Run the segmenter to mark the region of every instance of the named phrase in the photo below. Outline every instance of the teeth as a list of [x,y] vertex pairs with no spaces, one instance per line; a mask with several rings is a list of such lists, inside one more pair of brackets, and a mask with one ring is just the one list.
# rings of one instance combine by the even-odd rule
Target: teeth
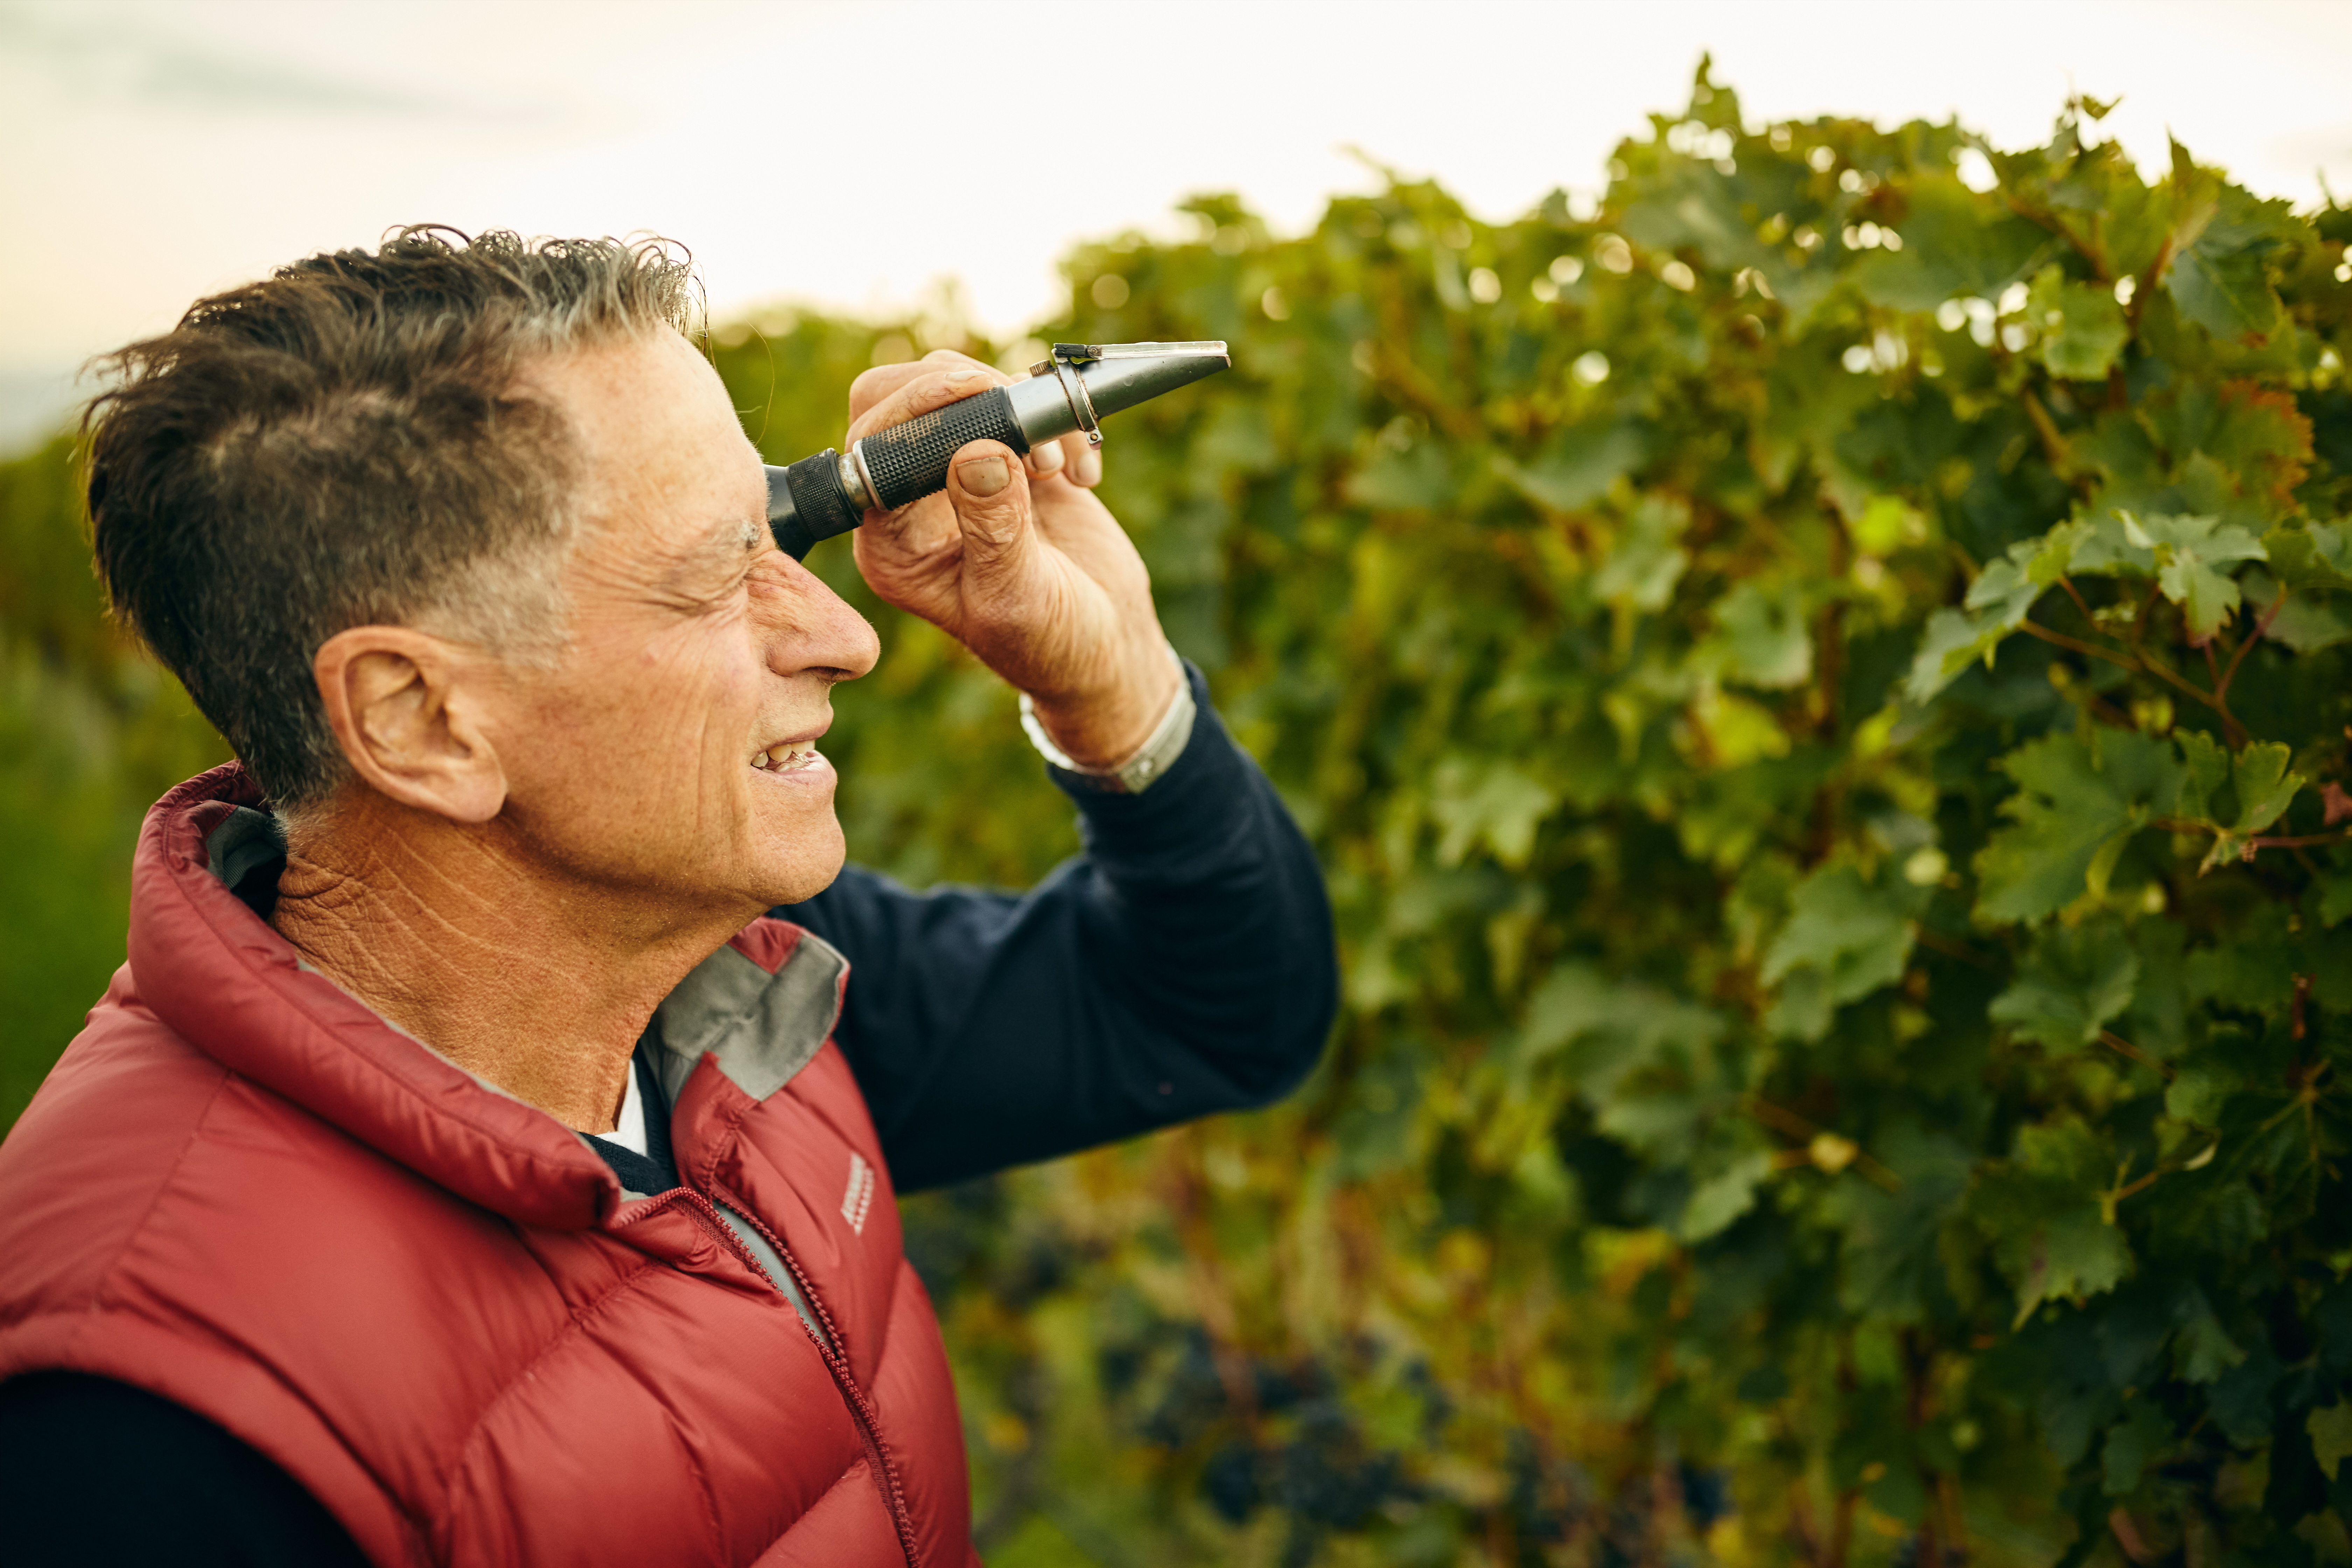
[[779,772],[801,771],[821,764],[823,758],[814,746],[795,746],[786,742],[755,754],[751,765],[762,770]]

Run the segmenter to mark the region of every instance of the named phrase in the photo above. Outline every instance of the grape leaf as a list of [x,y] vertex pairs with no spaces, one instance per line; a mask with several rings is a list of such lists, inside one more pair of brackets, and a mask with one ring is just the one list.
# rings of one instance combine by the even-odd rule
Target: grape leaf
[[2139,959],[2123,931],[2110,920],[2073,927],[2055,924],[2042,932],[2018,978],[1990,1005],[1989,1016],[2013,1025],[2020,1035],[2058,1050],[2072,1050],[2097,1040],[2105,1026],[2130,1005],[2139,971]]
[[2304,784],[2303,776],[2291,771],[2292,752],[2286,745],[2275,742],[2252,744],[2233,758],[2220,742],[2201,731],[2181,731],[2176,736],[2187,768],[2178,808],[2182,816],[2212,825],[2216,837],[2200,869],[2203,872],[2239,856],[2245,838],[2262,833],[2282,816]]
[[2039,353],[2044,367],[2054,376],[2076,380],[2103,380],[2130,339],[2130,327],[2111,289],[2067,280],[2054,264],[2042,269],[2035,279],[2026,304],[2027,318],[2040,335]]
[[1422,511],[1440,510],[1452,502],[1459,488],[1453,463],[1446,450],[1436,441],[1422,440],[1399,452],[1382,446],[1349,478],[1345,489],[1348,499],[1360,505],[1385,511]]
[[2218,517],[2157,513],[2142,520],[2124,511],[2119,514],[2126,538],[2134,545],[2152,552],[2164,596],[2183,607],[2193,640],[2200,643],[2210,638],[2223,622],[2234,615],[2242,600],[2237,583],[2218,569],[2240,562],[2267,558],[2263,542],[2242,526],[2223,524]]
[[2125,1420],[2110,1429],[2101,1453],[2103,1490],[2109,1497],[2126,1496],[2136,1490],[2147,1466],[2174,1440],[2173,1425],[2153,1397],[2143,1397],[2131,1403]]
[[[2294,591],[2287,588],[2258,569],[2248,574],[2240,585],[2254,608],[2266,637],[2303,655],[2316,653],[2352,638],[2352,626],[2336,595],[2322,590]],[[2274,531],[2265,540],[2273,567],[2281,564],[2273,537],[2284,531]],[[2285,603],[2277,603],[2280,593],[2286,592]]]
[[1908,242],[1899,254],[1880,250],[1868,256],[1855,270],[1856,284],[1871,302],[1897,310],[1926,310],[1956,297],[1994,298],[2058,244],[2045,229],[2010,214],[1949,175],[1927,174],[1911,183],[1909,193],[1910,208],[1903,225]]
[[2007,634],[2005,630],[1958,608],[1943,608],[1933,613],[1923,633],[1904,689],[1907,699],[1916,703],[1926,703],[1973,663],[1986,657]]
[[1772,1173],[1772,1157],[1768,1150],[1744,1152],[1725,1168],[1703,1178],[1692,1191],[1675,1227],[1678,1237],[1687,1243],[1701,1241],[1722,1231],[1754,1206],[1756,1188]]
[[2231,1339],[2203,1290],[2191,1283],[2186,1289],[2180,1310],[2180,1325],[2173,1346],[2175,1372],[2186,1382],[2208,1384],[2244,1360],[2247,1352]]
[[2342,523],[2313,522],[2301,527],[2284,526],[2272,529],[2263,536],[2268,560],[2279,580],[2296,592],[2352,590],[2352,542]]
[[1646,456],[1647,442],[1641,426],[1628,422],[1570,426],[1555,437],[1535,459],[1522,466],[1498,456],[1496,469],[1529,499],[1550,510],[1564,512],[1578,510],[1604,495],[1616,479],[1641,465]]
[[1593,591],[1602,600],[1644,611],[1657,611],[1667,603],[1688,562],[1688,555],[1676,542],[1689,522],[1688,508],[1653,495],[1643,499],[1613,550],[1592,578]]
[[[2264,263],[2285,205],[2263,202],[2235,186],[2220,185],[2209,217],[2194,226],[2194,237],[2179,240],[2163,282],[2180,313],[2228,344],[2266,338],[2280,326],[2282,304],[2270,283]],[[2176,167],[2186,158],[2176,143]]]
[[2237,756],[2232,777],[2238,793],[2239,816],[2232,826],[2237,833],[2257,834],[2273,825],[2287,808],[2304,783],[2300,775],[2290,771],[2293,752],[2284,743],[2270,742],[2250,745]]
[[1976,909],[1979,918],[2000,922],[2041,920],[2081,896],[2103,852],[2173,807],[2183,774],[2168,743],[2161,738],[2120,731],[2104,732],[2097,752],[2074,735],[2050,735],[2019,747],[1998,764],[2021,788],[2000,805],[2011,825],[1994,833],[1975,860],[1979,887]]
[[2081,1122],[2070,1119],[2021,1128],[2012,1158],[1984,1171],[1971,1197],[1969,1210],[1990,1240],[1994,1261],[2017,1293],[2021,1326],[2045,1300],[2085,1300],[2112,1289],[2124,1279],[2131,1265],[2131,1249],[2120,1232],[2105,1216],[2101,1199],[2113,1161],[2102,1139]]
[[2091,530],[2084,523],[2065,523],[2045,534],[2012,544],[2005,555],[1988,563],[1969,587],[1962,610],[1939,610],[1931,617],[1913,663],[1906,692],[1914,702],[1926,702],[1976,659],[1984,657],[2022,623],[2045,589],[2065,574],[2076,549]]
[[1716,666],[1724,679],[1767,689],[1787,689],[1805,684],[1812,673],[1812,647],[1801,593],[1792,585],[1773,592],[1752,581],[1738,584],[1716,605],[1717,631],[1700,656]]
[[1817,872],[1797,887],[1790,898],[1791,915],[1766,952],[1759,976],[1768,986],[1794,979],[1790,994],[1773,1007],[1766,1022],[1780,1032],[1816,1040],[1823,1035],[1835,1008],[1902,979],[1916,932],[1913,919],[1926,893],[1896,877],[1885,877],[1874,886],[1852,866],[1840,864]]
[[2233,762],[2226,747],[2208,732],[2181,729],[2174,733],[2186,768],[2176,809],[2183,816],[2210,821],[2214,805],[2231,782]]
[[1539,826],[1559,803],[1559,793],[1508,763],[1455,758],[1442,761],[1433,774],[1430,812],[1442,831],[1436,857],[1442,866],[1458,866],[1473,847],[1483,844],[1503,866],[1515,868],[1526,864]]

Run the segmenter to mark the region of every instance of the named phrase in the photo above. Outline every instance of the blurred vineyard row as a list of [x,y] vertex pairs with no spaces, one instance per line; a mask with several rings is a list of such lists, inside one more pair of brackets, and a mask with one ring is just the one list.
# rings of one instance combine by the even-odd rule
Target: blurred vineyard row
[[[1108,239],[1069,258],[1070,308],[1040,339],[1230,339],[1235,373],[1116,422],[1106,492],[1146,553],[1169,626],[1318,843],[1340,917],[1348,1005],[1324,1069],[1286,1105],[908,1202],[908,1245],[940,1304],[970,1418],[982,1544],[993,1563],[1855,1564],[2352,1561],[2352,1214],[2342,1183],[2352,964],[2350,735],[2352,212],[2296,215],[2177,154],[2151,181],[2098,140],[2099,104],[2070,104],[2048,146],[2005,153],[1954,125],[1750,124],[1703,69],[1688,108],[1619,148],[1605,196],[1490,226],[1429,184],[1334,201],[1313,233],[1279,237],[1230,199],[1195,201],[1192,240]],[[62,444],[0,473],[0,808],[10,842],[0,1115],[13,1113],[119,956],[123,858],[139,807],[218,748],[177,693],[106,634],[74,536]],[[836,545],[811,560],[882,627],[882,667],[840,698],[833,739],[853,856],[909,879],[1027,883],[1076,845],[998,685],[938,634],[876,605]],[[832,444],[856,372],[944,345],[1020,363],[1036,346],[981,342],[947,310],[892,323],[794,315],[719,325],[713,354],[772,461]]]

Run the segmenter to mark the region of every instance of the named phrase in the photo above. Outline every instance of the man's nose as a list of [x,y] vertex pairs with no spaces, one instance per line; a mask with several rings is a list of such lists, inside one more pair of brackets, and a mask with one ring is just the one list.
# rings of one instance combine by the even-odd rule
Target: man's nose
[[776,674],[787,676],[814,671],[836,680],[855,679],[868,672],[879,658],[878,636],[872,625],[805,566],[778,552],[772,561],[779,574],[776,592],[760,597],[767,603],[767,663]]

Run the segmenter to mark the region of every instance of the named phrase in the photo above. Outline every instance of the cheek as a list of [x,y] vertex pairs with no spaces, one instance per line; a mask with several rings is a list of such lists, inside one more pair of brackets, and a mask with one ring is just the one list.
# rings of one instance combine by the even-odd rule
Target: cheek
[[703,636],[602,658],[591,655],[580,676],[543,710],[545,754],[562,757],[568,775],[610,795],[667,797],[705,787],[716,764],[728,758],[743,766],[759,698],[759,672],[745,639]]

